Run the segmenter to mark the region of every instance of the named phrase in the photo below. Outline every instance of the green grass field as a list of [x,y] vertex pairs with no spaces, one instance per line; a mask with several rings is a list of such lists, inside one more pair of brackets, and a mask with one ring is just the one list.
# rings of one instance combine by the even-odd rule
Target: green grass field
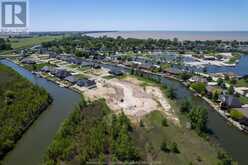
[[11,47],[14,49],[26,48],[31,47],[35,45],[40,44],[43,42],[46,42],[51,41],[56,39],[60,39],[63,37],[61,36],[42,36],[40,37],[24,38],[19,38],[21,39],[14,38],[10,39]]
[[62,34],[61,36],[42,36],[38,37],[38,36],[30,38],[11,38],[10,41],[11,46],[13,50],[10,50],[0,51],[0,55],[2,55],[11,54],[13,51],[14,50],[25,48],[29,48],[35,45],[38,45],[44,42],[47,42],[52,41],[56,39],[61,39],[63,38]]

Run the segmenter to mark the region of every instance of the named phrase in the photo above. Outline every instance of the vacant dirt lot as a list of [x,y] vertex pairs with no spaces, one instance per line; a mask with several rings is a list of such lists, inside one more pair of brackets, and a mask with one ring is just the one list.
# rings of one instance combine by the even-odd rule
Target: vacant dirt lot
[[115,79],[107,80],[100,78],[97,81],[97,88],[93,89],[85,89],[84,94],[88,99],[93,100],[100,98],[105,98],[107,103],[112,110],[118,113],[122,111],[128,116],[133,120],[131,121],[137,122],[144,116],[148,114],[153,111],[158,110],[162,111],[166,115],[168,119],[175,123],[175,124],[180,125],[179,121],[171,107],[161,91],[158,87],[150,86],[145,87],[141,86],[141,82],[133,78],[128,77],[123,80]]

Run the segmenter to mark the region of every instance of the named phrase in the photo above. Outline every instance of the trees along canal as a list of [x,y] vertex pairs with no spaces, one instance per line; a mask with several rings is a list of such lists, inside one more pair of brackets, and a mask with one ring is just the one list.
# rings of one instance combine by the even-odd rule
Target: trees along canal
[[87,103],[84,100],[84,98],[77,108],[65,122],[60,130],[57,134],[53,142],[50,146],[45,157],[44,162],[45,165],[56,164],[62,161],[66,161],[79,160],[81,164],[85,164],[88,162],[96,160],[99,164],[99,161],[104,162],[111,157],[111,160],[115,162],[117,161],[126,162],[136,161],[140,159],[138,153],[130,136],[132,129],[129,119],[122,113],[119,115],[112,114],[106,104],[104,100],[98,100],[93,102]]
[[13,70],[5,66],[0,64],[0,109],[0,154],[0,159],[10,150],[14,147],[15,142],[19,139],[24,132],[39,115],[51,102],[51,98],[47,92],[43,89],[33,84],[18,74]]

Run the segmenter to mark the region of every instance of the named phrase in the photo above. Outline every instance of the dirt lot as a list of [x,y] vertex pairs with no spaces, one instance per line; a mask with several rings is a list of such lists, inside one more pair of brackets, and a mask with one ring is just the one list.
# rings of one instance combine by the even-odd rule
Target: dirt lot
[[140,85],[141,82],[133,78],[128,77],[123,80],[115,79],[107,80],[99,78],[97,81],[97,88],[93,89],[87,89],[83,92],[88,99],[93,100],[100,98],[105,98],[107,103],[112,110],[117,112],[117,113],[122,111],[128,116],[133,120],[131,121],[137,122],[143,117],[153,111],[158,110],[164,112],[168,119],[175,123],[177,125],[181,125],[177,117],[168,102],[159,88],[154,86],[148,86],[144,87]]

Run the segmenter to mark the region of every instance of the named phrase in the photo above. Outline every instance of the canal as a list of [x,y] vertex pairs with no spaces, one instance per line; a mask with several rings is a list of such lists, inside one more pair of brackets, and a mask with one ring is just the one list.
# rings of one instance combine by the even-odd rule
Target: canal
[[3,161],[3,165],[37,165],[41,164],[44,154],[46,151],[54,136],[59,128],[60,124],[66,119],[73,110],[75,105],[80,101],[80,95],[68,89],[59,87],[53,83],[46,80],[42,78],[39,78],[35,76],[30,72],[15,64],[9,61],[5,60],[1,60],[0,63],[4,64],[10,67],[15,70],[20,74],[34,83],[46,89],[53,98],[53,102],[40,116],[26,132],[18,142],[13,150],[7,154]]

